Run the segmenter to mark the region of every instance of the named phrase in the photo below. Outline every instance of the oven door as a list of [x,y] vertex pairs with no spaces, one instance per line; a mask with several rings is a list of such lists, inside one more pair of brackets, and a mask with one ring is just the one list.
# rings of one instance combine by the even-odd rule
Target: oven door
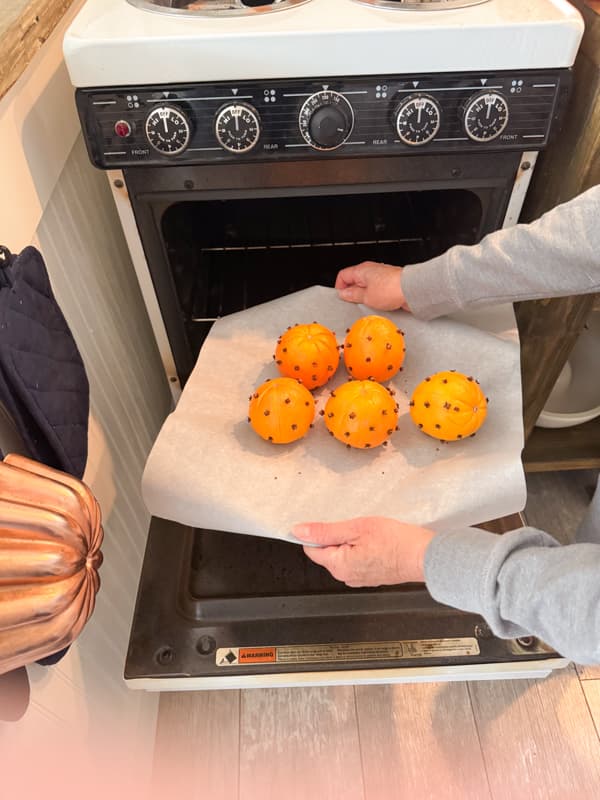
[[[338,269],[366,259],[399,264],[422,262],[456,244],[473,244],[517,213],[536,154],[511,153],[427,156],[205,167],[137,168],[125,172],[125,183],[148,268],[140,281],[160,314],[152,324],[168,345],[165,365],[171,384],[185,384],[213,319],[315,284],[332,285]],[[502,676],[540,676],[567,663],[537,640],[507,641],[496,639],[481,618],[436,604],[423,585],[350,589],[305,558],[300,547],[276,540],[190,529],[156,518],[152,523],[143,566],[126,665],[126,677],[131,685],[153,690],[417,680],[444,680]],[[495,531],[520,526],[520,519],[494,524]]]

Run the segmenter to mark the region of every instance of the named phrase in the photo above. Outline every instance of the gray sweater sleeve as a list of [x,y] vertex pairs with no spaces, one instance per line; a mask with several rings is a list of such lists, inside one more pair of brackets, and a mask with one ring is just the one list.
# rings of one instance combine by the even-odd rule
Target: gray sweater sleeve
[[420,264],[406,266],[402,273],[402,290],[413,315],[426,320],[460,310],[511,301],[600,292],[600,184],[550,211],[530,225],[519,225],[492,233],[483,239],[478,245],[453,247],[441,256]]
[[579,663],[600,664],[600,479],[593,499],[576,533],[576,544],[562,546],[548,534],[532,528],[523,528],[500,536],[475,528],[468,528],[439,534],[430,542],[425,555],[425,580],[431,595],[441,603],[483,615],[496,635],[507,639],[529,634],[536,635],[563,655]]
[[511,638],[534,634],[566,657],[579,663],[600,665],[600,544],[584,543],[562,546],[548,534],[532,528],[523,528],[500,536],[476,529],[468,529],[439,534],[428,547],[425,558],[425,574],[427,587],[434,599],[451,606],[482,615],[497,636]]
[[[528,527],[500,536],[472,528],[442,533],[432,540],[425,555],[425,578],[430,593],[439,602],[482,615],[498,637],[512,638],[528,634],[536,635],[565,656],[580,663],[600,664],[600,491],[599,487],[574,545],[562,546],[548,534]],[[429,319],[459,310],[515,300],[600,292],[600,185],[551,211],[530,225],[521,225],[491,234],[475,247],[454,247],[445,254],[422,264],[405,267],[401,284],[409,307],[418,318]]]

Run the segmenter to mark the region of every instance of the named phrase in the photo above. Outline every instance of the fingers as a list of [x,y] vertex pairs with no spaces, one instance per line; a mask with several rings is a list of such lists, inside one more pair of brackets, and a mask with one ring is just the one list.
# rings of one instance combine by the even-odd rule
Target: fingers
[[347,302],[358,303],[362,303],[365,301],[366,293],[366,289],[358,286],[352,286],[344,289],[339,289],[338,294],[340,298]]
[[401,285],[402,268],[371,261],[366,261],[354,266],[343,269],[337,275],[335,286],[341,299],[348,302],[362,303],[374,309],[385,310],[395,310],[406,306],[406,302]]
[[339,271],[336,278],[335,287],[338,290],[347,288],[354,285],[360,281],[360,276],[359,271],[361,265],[350,266]]
[[375,266],[372,262],[361,262],[363,263],[343,269],[338,274],[336,280],[335,287],[338,291],[339,297],[345,301],[355,303],[361,303],[365,302],[368,286],[368,279],[366,275],[370,267]]
[[306,542],[319,545],[326,547],[348,543],[355,541],[359,535],[355,528],[352,520],[330,523],[324,523],[318,522],[297,524],[293,527],[292,534],[302,542]]
[[317,548],[313,547],[304,547],[303,550],[309,559],[328,570],[335,579],[345,582],[348,571],[348,562],[352,549],[352,545],[337,545],[339,546],[321,547]]
[[353,286],[361,287],[366,289],[369,281],[369,273],[381,265],[376,262],[370,261],[365,261],[358,264],[340,270],[336,278],[335,288],[339,290],[343,290]]

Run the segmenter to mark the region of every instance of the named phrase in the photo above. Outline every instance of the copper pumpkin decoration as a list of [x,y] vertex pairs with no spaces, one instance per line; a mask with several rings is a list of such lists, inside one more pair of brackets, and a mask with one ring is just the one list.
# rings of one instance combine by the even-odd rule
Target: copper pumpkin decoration
[[98,569],[103,561],[100,547],[103,537],[99,505],[90,491],[80,480],[21,456],[9,455],[0,465],[0,674],[16,669],[57,652],[75,640],[91,615],[100,583]]
[[399,330],[393,322],[387,318],[376,315],[369,315],[359,319],[347,330],[347,334],[344,344],[344,360],[347,370],[353,378],[361,380],[372,379],[379,382],[390,380],[401,368],[405,357],[405,342],[403,332]]
[[289,328],[279,338],[274,356],[279,372],[284,376],[296,379],[310,390],[323,385],[329,381],[336,372],[339,362],[339,352],[336,338],[333,332],[324,326],[315,322],[310,324],[298,324]]
[[410,412],[413,422],[425,433],[435,438],[445,441],[456,441],[475,435],[476,431],[481,427],[487,416],[487,400],[478,383],[474,378],[454,371],[443,371],[428,377],[418,385],[413,394],[410,404]]
[[365,449],[377,447],[386,441],[396,428],[398,417],[398,408],[391,390],[374,381],[357,381],[351,380],[333,391],[326,404],[323,414],[326,426],[331,434],[349,447]]

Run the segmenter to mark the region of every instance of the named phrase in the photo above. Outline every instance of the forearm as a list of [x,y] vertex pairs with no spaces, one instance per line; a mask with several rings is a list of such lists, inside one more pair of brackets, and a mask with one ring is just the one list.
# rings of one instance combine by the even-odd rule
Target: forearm
[[511,638],[527,634],[535,635],[557,650],[561,654],[579,663],[600,663],[600,544],[581,544],[562,546],[547,534],[532,528],[525,528],[499,536],[477,529],[469,529],[439,535],[429,544],[425,556],[425,580],[431,595],[441,603],[482,615],[497,636]]
[[600,292],[600,186],[596,186],[571,201],[555,208],[533,223],[500,230],[485,237],[478,245],[453,247],[441,256],[420,264],[406,266],[402,273],[402,291],[412,313],[421,319],[429,319],[463,309],[492,305],[510,301]]

